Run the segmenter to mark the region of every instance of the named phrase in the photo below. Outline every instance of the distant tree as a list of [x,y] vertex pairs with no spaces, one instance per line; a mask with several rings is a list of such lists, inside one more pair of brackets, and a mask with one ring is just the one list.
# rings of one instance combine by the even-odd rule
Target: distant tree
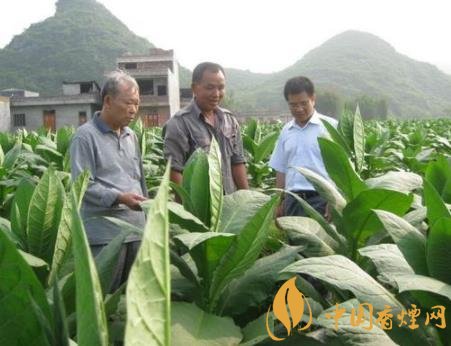
[[222,106],[227,109],[232,110],[235,108],[236,104],[233,91],[227,91],[222,102]]
[[353,112],[356,108],[358,103],[360,110],[361,115],[365,119],[387,119],[388,110],[387,101],[382,98],[373,98],[367,95],[362,95],[346,102],[345,103],[345,110]]
[[343,103],[339,95],[333,92],[329,91],[323,92],[316,92],[316,100],[315,107],[319,113],[331,116],[337,118],[342,111]]

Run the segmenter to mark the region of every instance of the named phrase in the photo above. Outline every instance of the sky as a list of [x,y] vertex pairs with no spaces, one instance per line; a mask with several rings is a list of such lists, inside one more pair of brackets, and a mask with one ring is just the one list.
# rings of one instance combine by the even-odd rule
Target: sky
[[[377,0],[308,0],[227,0],[223,1],[207,0],[97,0],[105,6],[134,32],[161,48],[175,50],[175,54],[182,65],[192,69],[199,62],[208,60],[218,62],[224,66],[266,73],[279,71],[293,64],[309,51],[334,36],[346,30],[357,30],[371,33],[390,43],[399,52],[417,60],[432,63],[451,74],[451,0]],[[20,34],[33,23],[41,21],[55,13],[55,0],[0,0],[0,49],[8,44],[14,35]]]

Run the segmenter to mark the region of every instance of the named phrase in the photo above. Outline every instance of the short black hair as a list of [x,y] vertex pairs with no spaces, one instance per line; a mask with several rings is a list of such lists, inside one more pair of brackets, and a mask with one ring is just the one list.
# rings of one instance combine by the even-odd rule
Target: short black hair
[[225,73],[224,70],[222,66],[216,63],[210,62],[202,62],[195,67],[192,74],[192,84],[194,84],[199,83],[202,79],[204,72],[207,70],[215,73],[221,71],[224,75],[225,77]]
[[315,91],[314,86],[312,82],[309,78],[302,76],[298,76],[290,79],[286,82],[284,89],[284,96],[287,101],[288,101],[288,95],[292,95],[299,94],[303,92],[307,93],[309,97],[312,97],[315,93]]

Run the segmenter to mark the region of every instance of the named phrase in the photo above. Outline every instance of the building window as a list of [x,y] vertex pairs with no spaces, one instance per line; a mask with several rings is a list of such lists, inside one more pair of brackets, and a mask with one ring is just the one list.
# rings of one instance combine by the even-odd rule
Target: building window
[[151,80],[141,80],[137,81],[140,89],[140,94],[143,95],[154,95],[154,87],[153,80],[149,79]]
[[166,96],[167,94],[167,89],[166,85],[159,85],[158,88],[158,96]]
[[26,125],[26,123],[25,114],[14,114],[13,119],[13,125],[16,127],[25,127]]
[[124,66],[126,70],[138,69],[137,68],[137,63],[125,63],[125,65]]
[[80,86],[80,93],[82,94],[91,93],[93,91],[92,88],[92,83],[81,83]]
[[79,126],[82,125],[87,122],[87,113],[84,111],[80,111],[79,114]]

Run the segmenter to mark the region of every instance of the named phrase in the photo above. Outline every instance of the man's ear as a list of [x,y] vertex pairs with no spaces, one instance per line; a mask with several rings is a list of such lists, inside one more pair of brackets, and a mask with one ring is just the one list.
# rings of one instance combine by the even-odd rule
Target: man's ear
[[111,95],[106,95],[104,98],[103,102],[103,106],[107,109],[109,109],[111,107],[111,103],[112,99]]
[[316,94],[314,94],[311,96],[311,100],[314,106],[316,103]]

